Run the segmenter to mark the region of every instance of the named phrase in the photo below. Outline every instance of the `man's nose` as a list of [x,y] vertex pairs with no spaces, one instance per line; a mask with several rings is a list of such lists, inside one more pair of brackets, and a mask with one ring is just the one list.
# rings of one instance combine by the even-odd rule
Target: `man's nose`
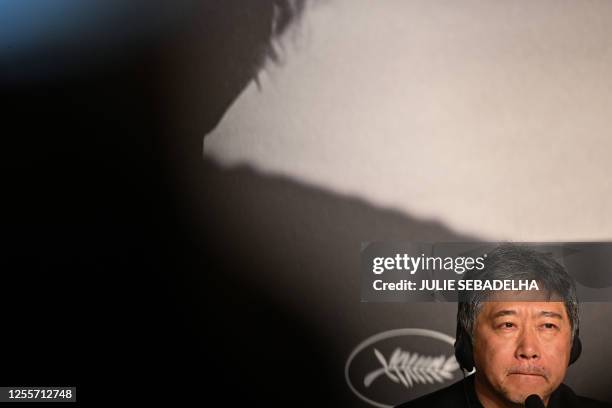
[[521,331],[519,337],[516,352],[516,358],[521,360],[540,359],[540,349],[538,339],[536,334],[533,330],[525,329]]

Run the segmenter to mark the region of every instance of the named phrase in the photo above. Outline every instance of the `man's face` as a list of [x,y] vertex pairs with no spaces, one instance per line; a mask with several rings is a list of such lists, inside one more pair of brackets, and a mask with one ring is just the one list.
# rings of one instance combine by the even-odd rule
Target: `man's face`
[[550,395],[563,381],[569,360],[571,345],[571,327],[564,304],[560,302],[484,302],[477,318],[473,336],[474,359],[477,370],[476,379],[476,388],[480,398],[499,401],[505,404],[509,402],[522,404],[528,395],[537,394],[547,403]]

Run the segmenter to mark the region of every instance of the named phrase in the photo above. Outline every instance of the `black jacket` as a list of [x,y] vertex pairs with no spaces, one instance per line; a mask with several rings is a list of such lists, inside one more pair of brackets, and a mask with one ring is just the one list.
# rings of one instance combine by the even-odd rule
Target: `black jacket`
[[[474,384],[474,374],[464,379],[445,388],[400,405],[396,408],[414,408],[453,407],[478,408],[483,408],[476,395]],[[612,404],[605,403],[588,398],[577,396],[566,384],[561,384],[552,394],[547,408],[559,408],[582,407],[587,408],[612,407]]]

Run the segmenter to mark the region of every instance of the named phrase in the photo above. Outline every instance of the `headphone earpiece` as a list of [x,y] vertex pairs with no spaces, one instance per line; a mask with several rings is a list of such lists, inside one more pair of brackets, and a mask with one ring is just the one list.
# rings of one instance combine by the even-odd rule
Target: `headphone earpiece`
[[458,321],[457,326],[456,338],[454,346],[455,350],[455,356],[457,361],[462,369],[468,372],[472,371],[474,369],[474,365],[472,347],[471,339],[470,337],[461,326]]
[[582,351],[582,346],[581,341],[579,337],[579,330],[577,330],[573,341],[570,354],[569,365],[573,364],[580,356]]

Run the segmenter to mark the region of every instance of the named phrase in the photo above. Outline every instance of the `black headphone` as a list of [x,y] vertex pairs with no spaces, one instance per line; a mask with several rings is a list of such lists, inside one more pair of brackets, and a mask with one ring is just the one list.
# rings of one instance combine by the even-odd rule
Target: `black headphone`
[[[456,339],[454,345],[456,359],[462,369],[468,372],[472,371],[474,369],[473,350],[471,338],[458,321],[457,326]],[[581,341],[578,335],[578,330],[577,330],[573,340],[570,354],[569,365],[573,364],[580,356],[582,349]]]

